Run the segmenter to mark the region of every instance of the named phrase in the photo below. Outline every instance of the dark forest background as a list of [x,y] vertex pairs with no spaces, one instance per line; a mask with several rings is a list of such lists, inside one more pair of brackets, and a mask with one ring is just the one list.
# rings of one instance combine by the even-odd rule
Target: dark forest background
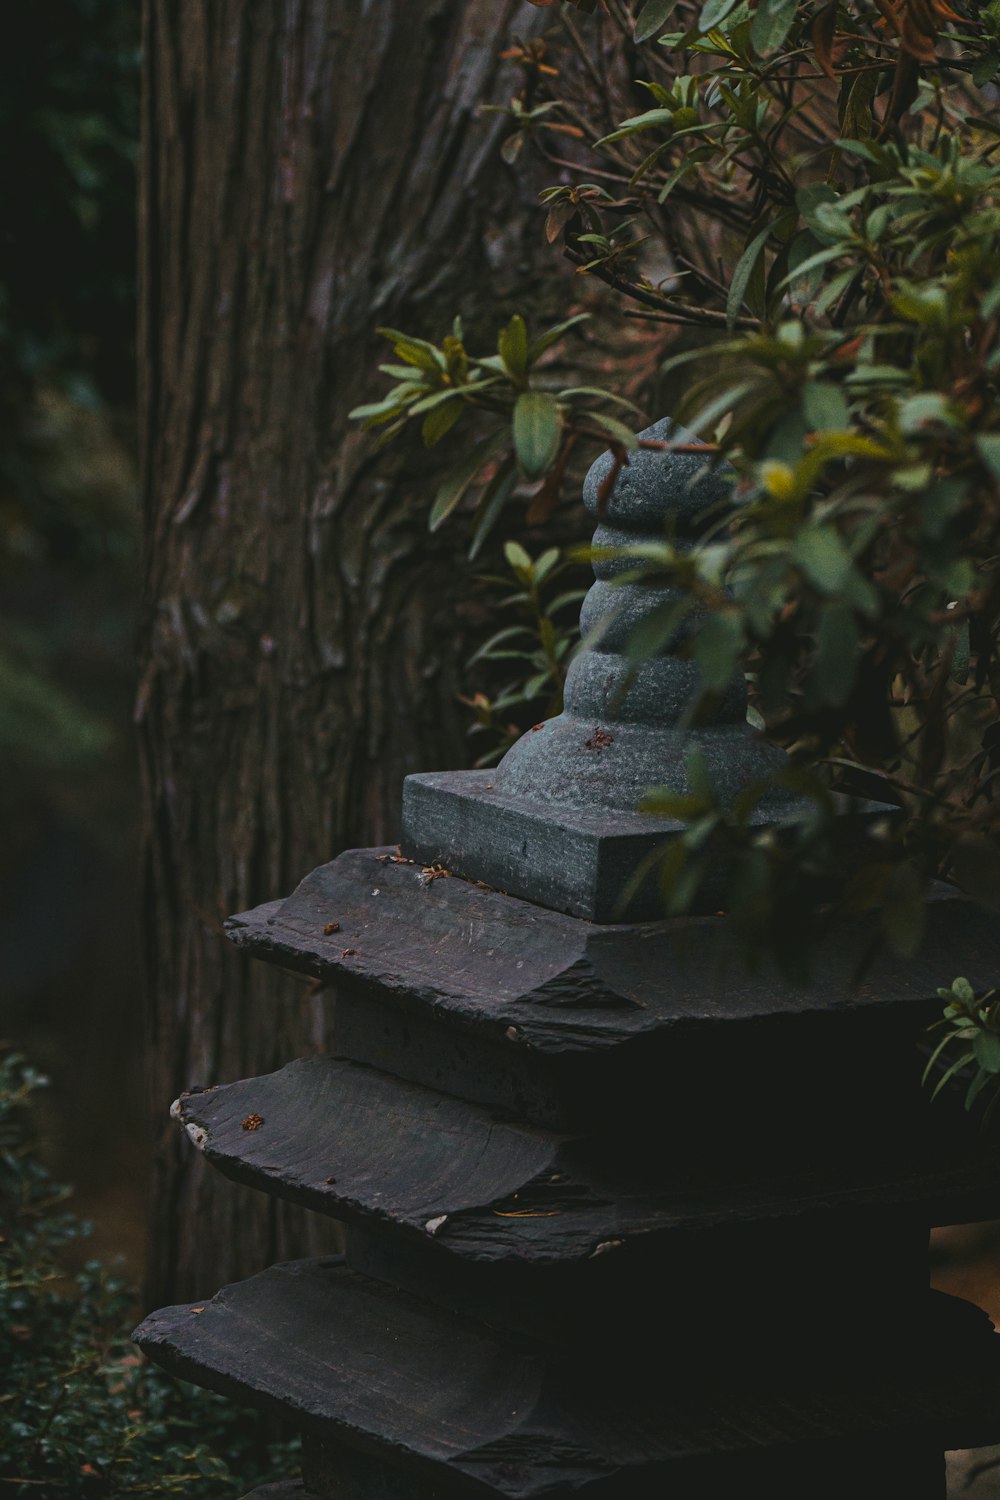
[[0,1037],[27,1053],[53,1080],[41,1103],[45,1145],[53,1170],[78,1186],[79,1207],[95,1224],[94,1237],[79,1254],[125,1254],[131,1276],[140,1275],[144,1249],[146,1150],[142,1120],[136,868],[137,780],[131,718],[138,506],[135,411],[135,187],[139,110],[139,14],[129,0],[40,0],[19,10],[0,60],[0,630]]

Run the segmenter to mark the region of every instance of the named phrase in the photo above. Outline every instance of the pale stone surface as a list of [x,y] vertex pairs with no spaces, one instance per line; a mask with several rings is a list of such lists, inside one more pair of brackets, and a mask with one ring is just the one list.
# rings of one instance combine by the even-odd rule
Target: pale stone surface
[[949,1500],[1000,1500],[1000,1446],[967,1450],[956,1450],[946,1454],[947,1493]]

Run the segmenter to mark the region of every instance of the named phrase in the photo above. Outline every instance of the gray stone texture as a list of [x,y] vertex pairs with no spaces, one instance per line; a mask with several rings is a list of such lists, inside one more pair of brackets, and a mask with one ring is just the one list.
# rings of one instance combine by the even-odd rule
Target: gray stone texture
[[[644,816],[640,807],[651,788],[688,792],[688,756],[696,750],[710,773],[722,806],[732,806],[744,789],[782,769],[784,752],[763,742],[747,724],[745,683],[740,675],[720,697],[712,722],[692,730],[683,720],[698,683],[695,664],[670,653],[683,629],[647,659],[632,664],[624,652],[634,628],[677,598],[677,591],[651,582],[613,584],[635,564],[619,556],[595,561],[596,582],[585,599],[580,619],[585,645],[569,668],[563,713],[523,735],[492,773],[427,774],[408,778],[404,789],[403,852],[557,909],[600,921],[656,916],[664,901],[655,880],[640,875],[662,843],[683,831],[683,823]],[[683,545],[724,514],[732,472],[697,455],[640,449],[620,472],[601,515],[600,488],[612,465],[611,454],[602,455],[590,469],[584,488],[584,505],[599,521],[593,544],[617,549],[667,535]],[[778,822],[795,810],[789,798],[770,790],[755,814],[756,823]],[[657,441],[696,441],[689,432],[665,419],[639,435]],[[712,881],[701,890],[706,910],[717,906],[720,884]]]

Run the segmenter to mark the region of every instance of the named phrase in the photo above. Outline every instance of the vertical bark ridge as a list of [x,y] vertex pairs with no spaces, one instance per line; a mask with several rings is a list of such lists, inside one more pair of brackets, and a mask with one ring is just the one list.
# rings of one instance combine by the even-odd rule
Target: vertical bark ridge
[[[359,0],[145,0],[140,353],[145,513],[138,722],[145,805],[144,861],[150,1109],[157,1135],[150,1296],[160,1302],[201,1295],[276,1258],[319,1248],[319,1231],[300,1213],[217,1180],[165,1120],[169,1100],[183,1088],[270,1070],[317,1045],[317,1000],[296,981],[247,965],[220,937],[224,914],[285,893],[307,869],[345,847],[395,838],[400,782],[408,771],[459,764],[467,754],[455,698],[463,646],[455,620],[464,580],[454,535],[428,540],[425,514],[438,456],[409,443],[376,455],[345,414],[373,394],[381,320],[439,335],[454,311],[492,325],[505,306],[530,305],[550,255],[517,178],[498,158],[499,119],[474,115],[477,102],[510,94],[497,54],[512,24],[524,35],[542,22],[518,0],[427,0],[420,5]],[[500,276],[490,242],[502,231],[510,248]]]

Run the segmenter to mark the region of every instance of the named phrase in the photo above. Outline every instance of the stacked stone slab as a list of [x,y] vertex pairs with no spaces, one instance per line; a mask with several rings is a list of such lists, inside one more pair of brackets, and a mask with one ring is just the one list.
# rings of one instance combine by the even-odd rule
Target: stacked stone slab
[[[583,609],[589,648],[573,664],[564,715],[521,740],[495,772],[409,778],[401,849],[352,850],[310,874],[292,895],[231,919],[228,935],[246,951],[335,987],[334,1052],[291,1062],[278,1073],[183,1095],[174,1112],[212,1164],[229,1177],[342,1222],[345,1256],[276,1266],[201,1303],[154,1312],[135,1335],[148,1354],[179,1374],[291,1419],[304,1434],[303,1480],[258,1492],[258,1500],[421,1500],[582,1495],[591,1500],[715,1500],[756,1483],[771,1499],[943,1495],[943,1450],[1000,1441],[1000,1359],[990,1321],[974,1306],[928,1291],[927,1228],[1000,1215],[1000,1158],[953,1103],[927,1105],[914,1049],[958,963],[976,988],[988,988],[1000,968],[1000,937],[971,903],[942,890],[930,904],[921,952],[862,965],[873,935],[862,923],[816,955],[814,984],[797,990],[765,967],[749,974],[723,916],[657,920],[653,885],[636,878],[652,847],[678,830],[642,819],[637,806],[647,786],[683,787],[692,735],[680,727],[690,669],[670,648],[632,672],[624,652],[628,629],[664,603],[664,590],[612,586],[608,559]],[[599,520],[598,545],[664,530],[689,541],[725,499],[725,486],[696,456],[650,447],[620,477]],[[773,766],[774,753],[751,736],[739,681],[696,742],[728,799]],[[588,478],[587,504],[599,511],[607,459]],[[660,443],[688,437],[660,423],[643,436]],[[760,817],[794,817],[795,808],[772,799]]]

